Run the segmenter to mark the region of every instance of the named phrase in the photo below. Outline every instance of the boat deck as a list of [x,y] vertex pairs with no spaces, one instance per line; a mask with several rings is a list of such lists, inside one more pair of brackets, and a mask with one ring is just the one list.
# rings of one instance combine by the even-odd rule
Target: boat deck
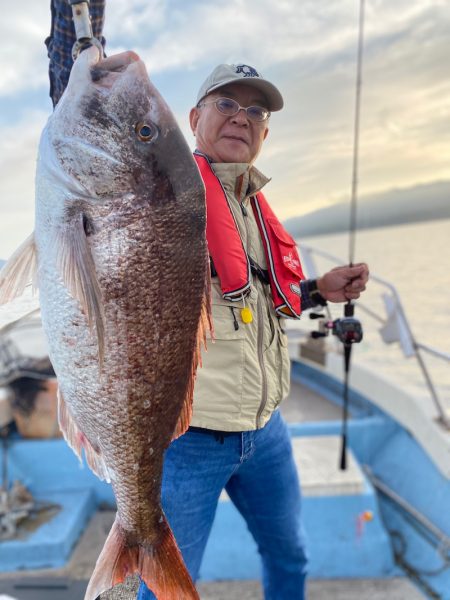
[[281,405],[281,412],[286,421],[291,423],[329,421],[342,419],[342,410],[319,394],[313,391],[301,384],[295,381],[291,381],[291,387],[289,396],[285,399]]
[[[331,598],[335,600],[418,600],[423,598],[409,583],[402,579],[390,580],[347,580],[309,581],[307,594],[308,600],[327,600]],[[6,586],[0,587],[0,600],[81,600],[87,585],[87,581],[70,581],[66,579],[35,579],[27,583],[22,580],[16,585],[12,582],[6,582]],[[227,581],[226,582],[200,583],[198,589],[202,600],[262,600],[262,591],[258,581]],[[132,600],[136,599],[137,581],[130,579],[126,586],[117,586],[114,591],[101,596],[101,600]]]
[[[79,541],[68,564],[64,568],[10,573],[0,573],[0,600],[78,600],[82,597],[93,568],[115,516],[113,511],[97,511]],[[420,591],[405,578],[384,579],[312,580],[308,582],[308,600],[324,600],[330,598],[334,600],[417,600],[424,597]],[[340,419],[341,410],[323,397],[296,382],[292,382],[291,394],[282,407],[282,412],[287,421],[294,422],[331,421]],[[261,584],[257,581],[228,581],[200,582],[198,586],[202,600],[228,600],[236,598],[243,600],[262,600]],[[135,598],[138,582],[136,578],[130,578],[126,583],[102,595],[100,600],[131,600]],[[309,484],[315,486],[314,474],[317,469],[311,470],[311,478],[307,472],[307,464],[302,463],[301,468],[305,495]],[[334,481],[332,485],[341,485],[341,482]],[[353,478],[351,485],[356,485]]]
[[[78,544],[69,563],[62,569],[31,571],[20,573],[0,573],[0,600],[81,600],[94,565],[115,516],[114,511],[99,511],[93,517]],[[419,600],[424,597],[409,581],[403,578],[387,579],[317,580],[308,581],[308,600],[387,600]],[[259,581],[219,581],[217,582],[199,582],[198,587],[201,600],[263,600],[261,588]],[[112,590],[102,595],[100,600],[135,600],[138,584],[137,578],[129,578],[125,584],[117,586]]]

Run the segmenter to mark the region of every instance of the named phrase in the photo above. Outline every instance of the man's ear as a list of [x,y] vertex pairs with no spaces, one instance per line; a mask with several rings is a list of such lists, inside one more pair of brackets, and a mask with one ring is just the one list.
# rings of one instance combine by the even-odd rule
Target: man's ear
[[264,141],[266,139],[269,132],[269,128],[267,126],[264,132],[264,139],[263,137]]
[[195,135],[197,127],[197,125],[199,117],[199,112],[197,108],[193,107],[190,111],[189,118],[191,129],[194,135]]

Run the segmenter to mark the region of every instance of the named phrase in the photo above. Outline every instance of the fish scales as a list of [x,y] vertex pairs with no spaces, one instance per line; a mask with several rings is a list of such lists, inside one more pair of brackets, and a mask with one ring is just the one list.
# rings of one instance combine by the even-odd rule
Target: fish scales
[[[142,62],[131,52],[99,61],[96,48],[84,51],[76,60],[67,89],[42,134],[36,178],[36,226],[34,238],[23,251],[37,256],[42,319],[60,389],[60,424],[67,441],[79,455],[84,448],[89,465],[101,477],[110,480],[117,502],[117,516],[86,592],[86,600],[90,600],[136,571],[161,600],[189,600],[198,598],[161,508],[160,497],[163,455],[171,440],[188,427],[191,410],[194,377],[199,357],[199,343],[209,322],[208,300],[209,266],[205,235],[206,220],[204,188],[191,153],[172,115],[149,80]],[[12,276],[16,267],[8,266],[4,279]]]

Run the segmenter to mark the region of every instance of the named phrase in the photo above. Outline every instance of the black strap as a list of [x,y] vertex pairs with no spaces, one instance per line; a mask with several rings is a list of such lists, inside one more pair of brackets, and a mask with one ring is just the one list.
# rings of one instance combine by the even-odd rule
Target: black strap
[[[269,274],[268,270],[262,268],[258,264],[253,258],[249,256],[250,267],[253,274],[258,277],[261,282],[266,285],[270,284]],[[210,265],[211,277],[219,276],[215,268],[212,257],[210,257]]]
[[268,270],[266,270],[259,266],[257,262],[251,257],[249,255],[249,260],[252,273],[257,276],[262,283],[268,285],[270,284],[269,274]]
[[215,268],[215,266],[212,258],[210,255],[210,265],[211,277],[215,277],[219,275],[218,274]]
[[217,442],[224,443],[224,438],[233,435],[238,432],[233,432],[217,430],[210,429],[192,426],[188,427],[188,431],[192,432],[205,434],[213,436]]
[[321,294],[318,288],[316,279],[305,280],[305,285],[308,293],[313,305],[327,306],[327,302],[325,298]]

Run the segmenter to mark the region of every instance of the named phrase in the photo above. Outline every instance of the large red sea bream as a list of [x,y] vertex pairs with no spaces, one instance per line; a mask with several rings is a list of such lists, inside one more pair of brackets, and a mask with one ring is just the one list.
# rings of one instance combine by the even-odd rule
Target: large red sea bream
[[85,598],[91,600],[137,571],[160,600],[190,600],[198,598],[161,508],[160,499],[163,453],[173,438],[183,433],[189,425],[194,380],[199,356],[199,346],[208,322],[208,258],[205,237],[205,205],[203,185],[190,151],[168,107],[149,80],[143,63],[130,51],[100,61],[97,48],[89,48],[75,62],[67,88],[43,132],[40,144],[36,180],[36,231],[12,257],[0,276],[0,291],[3,303],[20,294],[33,273],[39,289],[42,318],[60,388],[60,425],[69,444],[78,455],[84,449],[90,467],[102,478],[111,482],[117,501],[118,515],[93,572]]

